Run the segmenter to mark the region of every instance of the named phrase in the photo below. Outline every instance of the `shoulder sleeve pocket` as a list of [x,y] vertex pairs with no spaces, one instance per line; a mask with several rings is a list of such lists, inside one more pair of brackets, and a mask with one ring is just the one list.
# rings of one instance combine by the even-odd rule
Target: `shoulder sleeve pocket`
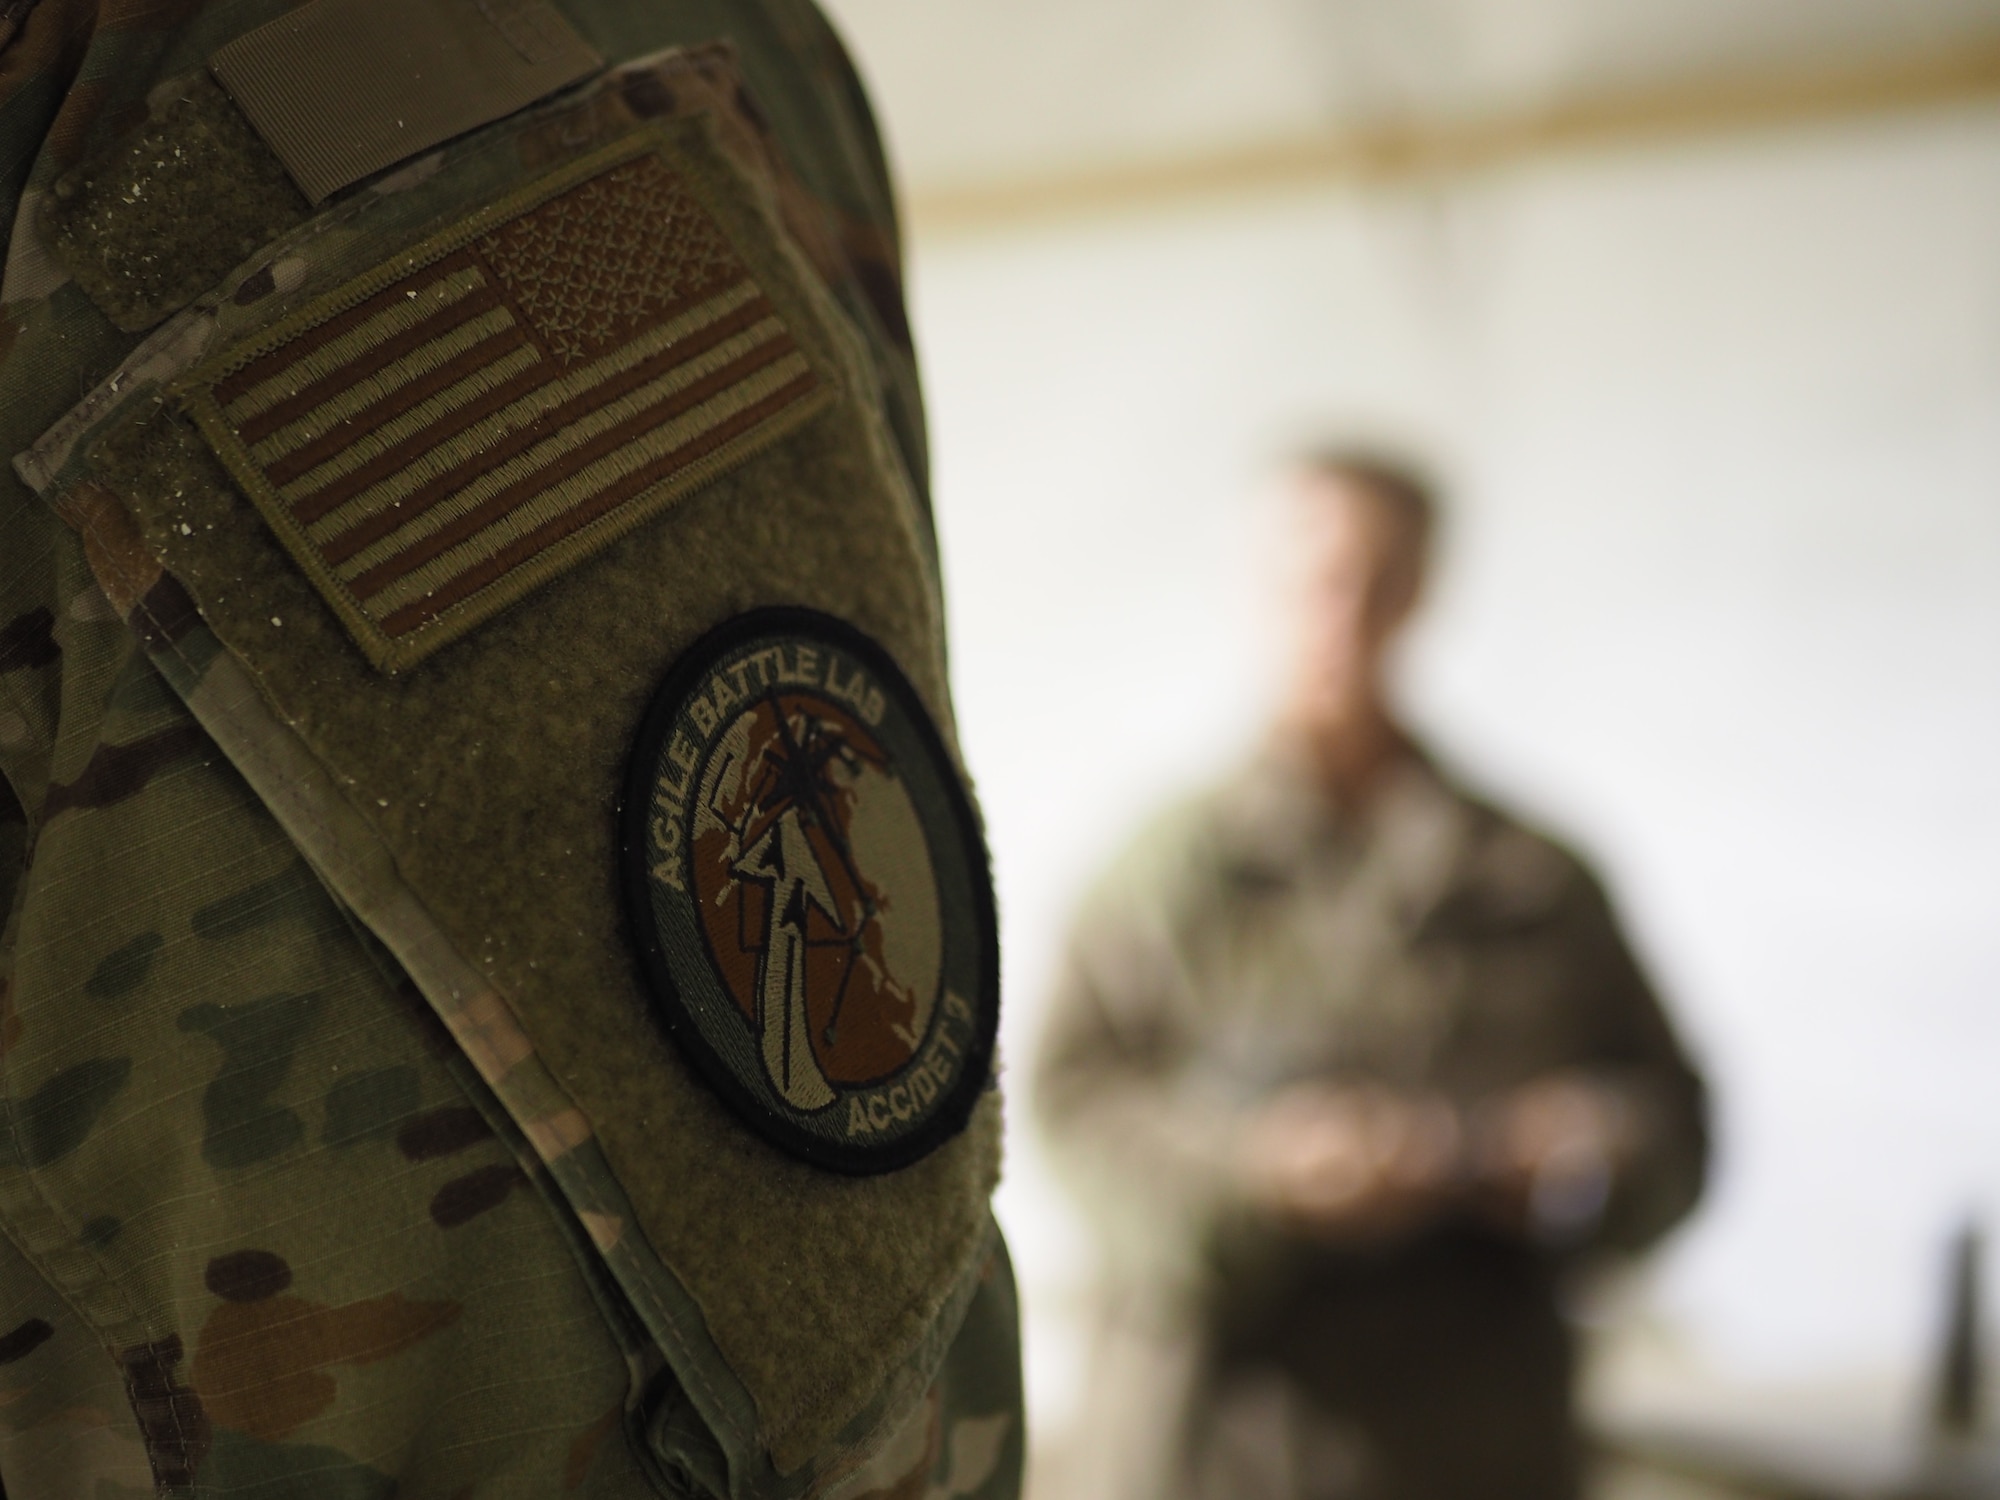
[[[858,1179],[753,1131],[663,1028],[619,894],[618,804],[651,701],[718,626],[772,609],[807,612],[904,688],[912,736],[904,750],[848,726],[809,790],[843,800],[817,904],[787,927],[767,909],[724,912],[741,983],[717,994],[749,1009],[780,993],[815,1024],[765,1034],[825,1050],[822,1070],[840,1120],[892,1135],[938,1090],[945,1065],[911,1016],[988,1040],[999,999],[988,931],[967,927],[978,962],[938,1005],[896,989],[951,978],[954,948],[932,963],[925,925],[985,906],[985,859],[968,812],[923,823],[963,838],[964,899],[881,901],[924,884],[886,768],[935,766],[938,797],[962,785],[943,670],[939,603],[918,503],[885,421],[865,344],[785,229],[777,193],[736,155],[700,51],[634,65],[410,163],[289,228],[168,321],[15,466],[82,533],[104,588],[198,718],[336,893],[403,967],[513,1117],[725,1455],[737,1494],[797,1494],[903,1411],[932,1378],[985,1255],[999,1128],[983,1043],[950,1124]],[[821,662],[814,725],[872,725],[873,701]],[[729,826],[757,834],[776,800],[730,780],[729,742],[714,757]],[[734,690],[769,687],[760,661],[806,675],[797,641],[722,662]],[[716,855],[717,890],[764,890],[748,844]],[[810,966],[782,987],[765,972],[775,929]],[[864,979],[893,1011],[873,1030],[856,1019]],[[752,1036],[736,1076],[765,1078],[774,1066]],[[798,847],[804,814],[763,844],[768,858]]]

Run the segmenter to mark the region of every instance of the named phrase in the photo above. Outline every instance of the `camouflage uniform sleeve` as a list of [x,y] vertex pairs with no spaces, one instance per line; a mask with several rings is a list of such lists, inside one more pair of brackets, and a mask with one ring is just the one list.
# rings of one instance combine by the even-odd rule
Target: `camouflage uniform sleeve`
[[1593,1248],[1636,1252],[1657,1240],[1690,1212],[1702,1192],[1708,1156],[1708,1105],[1705,1085],[1679,1040],[1659,998],[1624,937],[1605,892],[1595,878],[1580,873],[1557,918],[1581,982],[1593,1001],[1585,1013],[1592,1018],[1586,1065],[1621,1092],[1630,1110],[1634,1137],[1633,1153],[1616,1179],[1591,1244]]
[[[905,297],[902,229],[894,183],[867,89],[837,31],[812,0],[776,0],[739,13],[739,24],[756,29],[766,44],[746,44],[746,69],[775,107],[811,115],[777,123],[800,177],[810,188],[824,228],[818,265],[850,317],[864,330],[889,425],[921,506],[930,565],[939,568],[927,430],[917,357]],[[899,1500],[920,1490],[927,1500],[1016,1500],[1023,1487],[1027,1449],[1017,1293],[1012,1262],[996,1227],[992,1252],[939,1375],[897,1443],[890,1444],[844,1491],[859,1500]],[[911,1438],[921,1431],[921,1456],[912,1460]]]
[[[1023,1439],[1012,1274],[979,1194],[965,1211],[975,1252],[948,1296],[893,1308],[909,1358],[896,1376],[819,1406],[782,1466],[753,1464],[760,1428],[728,1456],[687,1393],[712,1367],[674,1366],[608,1261],[637,1258],[641,1237],[613,1215],[586,1213],[549,1165],[578,1159],[561,1114],[533,1141],[483,1068],[520,1040],[495,1023],[478,1064],[382,939],[336,891],[188,700],[233,657],[189,608],[164,651],[105,590],[118,565],[0,470],[0,1079],[0,1473],[11,1493],[110,1500],[143,1492],[462,1500],[498,1494],[1010,1497],[1019,1491]],[[923,495],[922,415],[901,300],[895,221],[878,148],[838,42],[808,5],[569,6],[607,59],[729,40],[799,172],[778,186],[783,225],[853,325],[871,376],[846,388],[883,411],[911,485]],[[28,225],[95,138],[123,139],[159,113],[157,79],[181,86],[240,25],[287,9],[279,0],[234,7],[43,0],[0,56],[0,210]],[[0,313],[0,455],[29,447],[140,345],[108,322],[35,235],[16,236]],[[736,1141],[735,1195],[861,1202],[869,1188],[803,1175]],[[852,1246],[844,1272],[910,1260],[924,1224],[873,1237],[826,1213]],[[801,1314],[791,1336],[822,1363],[892,1342],[866,1325],[831,1333]],[[721,1212],[717,1240],[737,1231],[736,1260],[811,1281],[805,1254],[759,1241]],[[932,578],[887,550],[896,585],[918,593]],[[787,1361],[764,1347],[767,1383]],[[747,93],[734,107],[760,129]]]
[[[927,527],[931,519],[928,442],[918,368],[904,294],[901,234],[895,189],[865,89],[837,33],[812,0],[769,0],[749,6],[703,0],[680,23],[690,34],[730,35],[737,43],[747,84],[772,134],[783,141],[789,164],[808,193],[788,221],[850,317],[865,331],[890,426],[921,503]],[[659,23],[638,6],[597,6],[579,19],[607,55],[628,56],[658,45]],[[935,534],[927,537],[935,564]]]
[[[811,163],[800,168],[825,185],[817,194],[830,216],[841,259],[840,295],[851,315],[868,327],[892,427],[929,519],[931,512],[928,445],[921,386],[903,288],[903,243],[898,206],[885,150],[865,87],[841,39],[820,10],[805,0],[786,0],[770,12],[795,45],[791,55],[809,58],[820,83],[811,96],[822,113],[799,137],[811,142]],[[929,541],[935,559],[935,531]]]
[[[17,647],[0,665],[0,742],[10,785],[34,797],[36,816],[0,827],[17,856],[32,833],[32,857],[8,870],[9,916],[0,945],[0,1391],[0,1475],[15,1495],[118,1497],[203,1483],[215,1493],[290,1491],[307,1482],[340,1497],[449,1492],[486,1475],[579,1494],[648,1495],[653,1489],[621,1432],[632,1374],[562,1226],[492,1122],[492,1105],[374,948],[355,932],[118,624],[70,540],[10,496],[0,503],[0,554],[18,566],[0,589],[0,632]],[[415,1467],[398,1454],[448,1448],[449,1459]]]
[[864,1468],[844,1480],[828,1500],[1018,1500],[1022,1489],[1026,1453],[1018,1330],[1019,1314],[1014,1276],[1004,1243],[997,1240],[940,1376],[897,1433]]
[[1206,1241],[1205,1231],[1233,1204],[1239,1109],[1195,1067],[1194,1004],[1183,945],[1190,939],[1186,911],[1203,878],[1198,814],[1184,811],[1171,814],[1138,841],[1084,906],[1074,927],[1053,994],[1035,1069],[1033,1096],[1047,1146],[1084,1204],[1091,1207],[1114,1254],[1142,1265],[1176,1257]]

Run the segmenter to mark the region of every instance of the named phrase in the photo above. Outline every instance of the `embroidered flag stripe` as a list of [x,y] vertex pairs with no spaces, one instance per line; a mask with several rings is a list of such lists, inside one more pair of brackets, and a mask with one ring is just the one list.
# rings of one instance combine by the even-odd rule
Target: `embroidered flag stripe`
[[620,162],[499,225],[249,360],[210,389],[218,414],[298,536],[370,625],[392,640],[418,630],[534,563],[542,554],[815,395],[822,385],[780,316],[714,221],[665,162],[651,153]]

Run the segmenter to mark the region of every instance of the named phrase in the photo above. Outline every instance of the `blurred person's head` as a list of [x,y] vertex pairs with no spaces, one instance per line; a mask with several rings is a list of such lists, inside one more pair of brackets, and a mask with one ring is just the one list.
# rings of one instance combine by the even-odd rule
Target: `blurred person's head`
[[1280,570],[1290,655],[1283,712],[1288,727],[1335,748],[1344,740],[1378,741],[1389,724],[1385,680],[1389,649],[1418,604],[1425,578],[1437,509],[1431,485],[1413,466],[1369,450],[1336,448],[1301,453],[1285,469]]

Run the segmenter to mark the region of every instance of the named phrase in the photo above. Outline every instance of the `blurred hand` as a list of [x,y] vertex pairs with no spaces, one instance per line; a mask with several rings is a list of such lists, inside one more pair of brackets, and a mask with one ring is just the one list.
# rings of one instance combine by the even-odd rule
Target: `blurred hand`
[[1560,1072],[1542,1077],[1503,1096],[1479,1117],[1472,1155],[1479,1184],[1478,1197],[1488,1216],[1513,1230],[1554,1242],[1580,1238],[1594,1228],[1604,1209],[1617,1173],[1629,1157],[1634,1135],[1631,1105],[1620,1090],[1581,1075]]
[[1303,1232],[1338,1239],[1378,1240],[1398,1238],[1426,1226],[1450,1205],[1459,1178],[1462,1135],[1456,1110],[1442,1097],[1398,1091],[1376,1085],[1347,1086],[1300,1085],[1261,1106],[1243,1136],[1243,1178],[1252,1203]]

